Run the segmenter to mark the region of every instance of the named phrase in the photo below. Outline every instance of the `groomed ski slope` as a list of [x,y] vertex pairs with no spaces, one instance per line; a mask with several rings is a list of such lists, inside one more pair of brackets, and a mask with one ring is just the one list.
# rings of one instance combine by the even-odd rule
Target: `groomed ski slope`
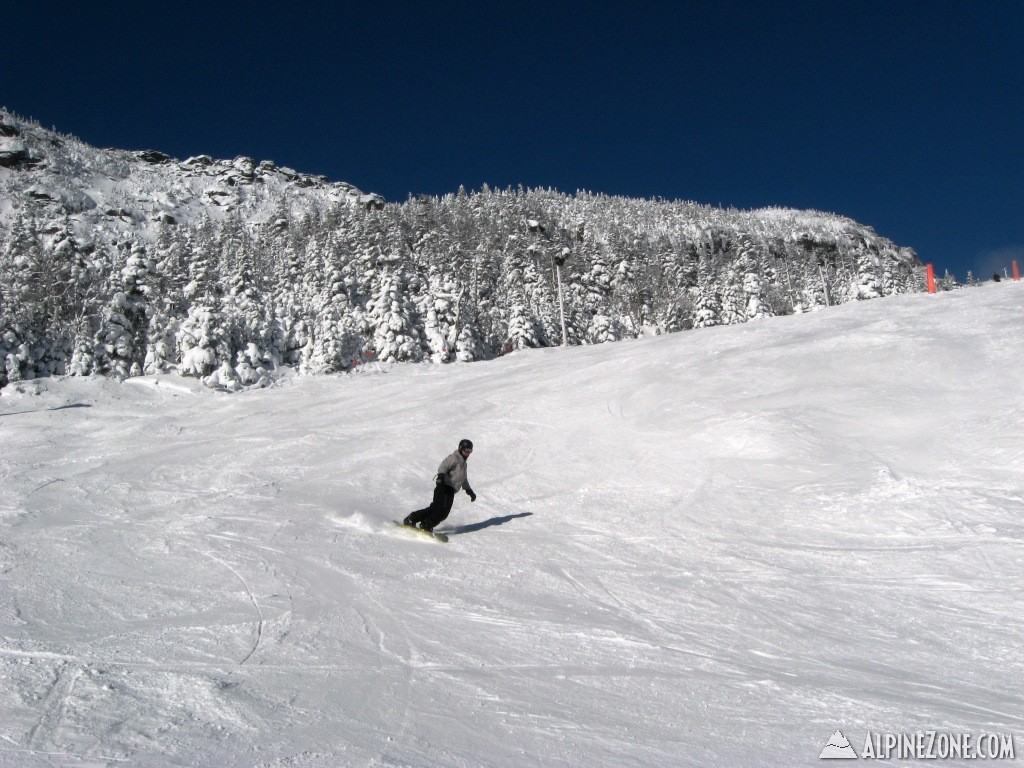
[[[473,365],[370,367],[354,375],[292,379],[270,389],[225,396],[173,376],[126,381],[48,380],[5,388],[0,402],[0,766],[820,766],[818,755],[838,728],[859,753],[867,733],[930,730],[1016,733],[1018,755],[1024,748],[1024,284],[1002,283],[947,294],[898,296],[805,315],[595,347],[528,351]],[[389,522],[428,502],[436,466],[463,436],[475,441],[469,476],[479,499],[457,496],[446,545],[404,536]]]

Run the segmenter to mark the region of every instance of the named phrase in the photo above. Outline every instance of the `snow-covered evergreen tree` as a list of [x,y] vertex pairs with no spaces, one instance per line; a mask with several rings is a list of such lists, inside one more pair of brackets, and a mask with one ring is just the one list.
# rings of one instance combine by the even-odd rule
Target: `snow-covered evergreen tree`
[[136,241],[122,243],[121,250],[126,253],[124,266],[114,275],[111,298],[101,320],[100,327],[96,337],[96,350],[94,357],[99,371],[121,378],[142,375],[145,358],[149,323],[149,300],[155,276],[155,266],[148,257],[142,244]]
[[424,356],[418,332],[413,321],[414,309],[405,291],[405,277],[402,272],[383,269],[374,300],[368,306],[368,319],[373,329],[373,347],[376,359],[383,362],[419,362]]
[[720,315],[721,311],[721,304],[716,286],[709,274],[705,275],[696,290],[693,302],[694,306],[693,324],[694,328],[706,328],[722,324]]

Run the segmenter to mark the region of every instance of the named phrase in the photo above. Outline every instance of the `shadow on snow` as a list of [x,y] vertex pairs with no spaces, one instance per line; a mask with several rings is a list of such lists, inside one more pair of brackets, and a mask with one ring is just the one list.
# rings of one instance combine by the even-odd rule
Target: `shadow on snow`
[[467,533],[476,532],[491,527],[505,524],[515,519],[534,515],[530,512],[525,512],[517,514],[498,517],[476,523],[445,529],[443,532],[449,535],[457,535]]
[[31,410],[15,411],[0,414],[0,416],[6,416],[30,413],[57,411],[78,408],[91,408],[91,404],[81,403],[74,403],[66,405],[50,408],[44,408]]

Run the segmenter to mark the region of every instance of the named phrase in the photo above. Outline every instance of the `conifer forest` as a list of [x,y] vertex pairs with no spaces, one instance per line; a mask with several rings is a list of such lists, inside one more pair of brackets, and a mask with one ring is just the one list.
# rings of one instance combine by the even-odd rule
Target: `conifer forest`
[[581,192],[571,195],[548,189],[482,189],[394,202],[248,158],[217,162],[204,156],[179,162],[158,153],[100,150],[0,112],[0,372],[0,384],[52,375],[106,375],[120,378],[174,371],[229,390],[268,383],[285,366],[303,373],[342,372],[372,362],[446,363],[484,360],[529,347],[593,344],[816,310],[830,305],[923,289],[922,268],[917,256],[851,219],[828,213],[785,209],[735,210],[679,201],[633,199]]

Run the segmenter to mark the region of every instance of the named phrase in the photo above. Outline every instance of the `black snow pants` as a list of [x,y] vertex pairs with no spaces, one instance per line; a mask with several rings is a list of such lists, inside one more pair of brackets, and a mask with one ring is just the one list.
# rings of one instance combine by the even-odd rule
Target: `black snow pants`
[[414,525],[418,523],[423,529],[431,529],[447,518],[453,505],[456,490],[444,482],[436,485],[431,504],[426,508],[413,512],[408,518]]

